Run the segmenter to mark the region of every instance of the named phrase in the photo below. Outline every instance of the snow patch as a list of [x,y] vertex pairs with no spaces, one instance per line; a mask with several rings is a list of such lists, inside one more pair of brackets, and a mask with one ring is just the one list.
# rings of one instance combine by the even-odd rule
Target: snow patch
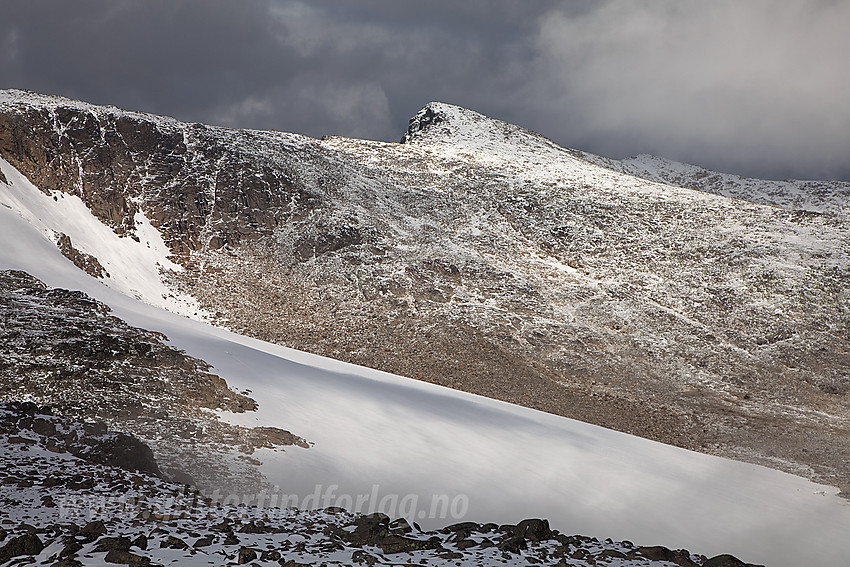
[[8,183],[0,183],[0,204],[14,211],[40,232],[43,238],[55,243],[57,233],[63,233],[70,237],[74,248],[95,257],[110,275],[102,280],[106,285],[140,301],[186,316],[202,320],[207,316],[192,297],[173,292],[162,280],[162,271],[179,271],[183,268],[169,259],[170,252],[158,231],[141,211],[136,213],[134,219],[138,241],[128,236],[119,236],[94,216],[79,197],[58,191],[48,195],[38,189],[12,165],[0,157],[0,167]]

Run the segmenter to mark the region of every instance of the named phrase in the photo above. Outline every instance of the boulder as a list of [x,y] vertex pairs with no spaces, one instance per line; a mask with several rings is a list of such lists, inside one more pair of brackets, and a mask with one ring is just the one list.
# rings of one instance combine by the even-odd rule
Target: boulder
[[631,558],[641,557],[655,561],[668,561],[682,567],[700,567],[690,559],[690,554],[684,550],[678,550],[674,551],[662,546],[653,546],[649,547],[640,547],[628,553],[626,557]]
[[722,554],[713,557],[705,561],[702,567],[751,567],[750,565],[729,554]]
[[17,557],[38,555],[44,549],[45,545],[35,533],[29,533],[24,535],[12,538],[0,550],[0,563],[4,563],[9,560]]
[[517,524],[513,531],[515,536],[536,542],[545,541],[553,537],[553,533],[549,526],[548,520],[544,519],[526,519]]
[[238,552],[237,559],[237,564],[241,565],[248,563],[257,559],[258,555],[256,550],[251,548],[245,547],[241,547]]

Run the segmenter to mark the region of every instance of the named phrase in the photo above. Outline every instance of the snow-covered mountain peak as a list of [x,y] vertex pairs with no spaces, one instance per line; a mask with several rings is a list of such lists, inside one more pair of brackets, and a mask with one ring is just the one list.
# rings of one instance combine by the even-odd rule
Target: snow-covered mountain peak
[[[832,489],[768,470],[666,447],[624,433],[783,469],[849,491],[846,455],[850,454],[849,312],[850,232],[840,217],[778,208],[799,188],[806,204],[847,193],[845,184],[787,185],[688,173],[680,184],[636,168],[640,160],[661,170],[671,162],[646,157],[623,163],[561,147],[532,132],[449,104],[431,103],[416,114],[403,144],[336,138],[317,140],[291,134],[210,127],[18,91],[0,96],[0,240],[0,268],[27,272],[50,286],[85,291],[135,327],[156,330],[244,395],[259,394],[258,411],[222,416],[233,427],[292,430],[315,446],[232,456],[302,502],[331,493],[381,502],[377,494],[469,501],[459,518],[504,522],[542,516],[590,534],[734,552],[776,565],[839,564],[847,554],[850,510]],[[193,299],[212,321],[252,336],[253,340],[154,308],[173,308],[174,297]],[[437,388],[426,381],[546,411],[542,413]],[[770,207],[710,194],[726,190],[752,200],[758,189]],[[33,358],[45,351],[41,337],[24,344],[13,337],[0,345],[32,345]],[[147,438],[155,455],[164,455],[170,435]],[[377,369],[355,367],[278,346],[285,345]],[[91,375],[71,349],[68,366]],[[618,433],[563,419],[561,415],[617,429]],[[28,303],[15,286],[8,304]],[[121,370],[118,348],[103,349]],[[10,372],[13,388],[24,383]]]
[[490,146],[497,144],[502,146],[525,147],[539,150],[543,148],[564,150],[552,141],[536,133],[516,125],[501,121],[462,107],[440,102],[431,102],[426,105],[410,119],[408,130],[402,138],[401,143],[419,142],[446,143],[467,146]]
[[400,142],[407,143],[415,140],[432,141],[447,141],[458,138],[478,137],[489,129],[485,125],[492,120],[476,112],[458,106],[440,102],[430,102],[421,109],[410,119],[408,129]]

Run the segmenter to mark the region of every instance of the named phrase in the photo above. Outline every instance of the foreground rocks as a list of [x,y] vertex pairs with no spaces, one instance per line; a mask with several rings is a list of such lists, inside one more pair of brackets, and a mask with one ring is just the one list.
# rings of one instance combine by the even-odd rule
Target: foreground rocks
[[87,462],[121,468],[130,471],[137,471],[156,476],[162,476],[151,449],[133,436],[122,433],[109,432],[103,422],[75,422],[55,415],[49,406],[38,406],[31,402],[14,402],[0,402],[0,431],[6,438],[7,442],[20,445],[39,447],[54,453],[68,453]]
[[[136,469],[133,462],[122,461],[122,467],[99,463],[82,447],[92,447],[115,433],[101,433],[102,428],[53,415],[49,409],[28,403],[9,403],[0,409],[0,565],[36,565],[69,566],[113,564],[136,565],[194,564],[213,565],[244,564],[291,567],[314,565],[362,566],[411,564],[476,566],[485,565],[524,566],[530,564],[573,566],[608,565],[624,567],[739,567],[748,565],[726,554],[711,559],[685,551],[563,534],[551,528],[545,519],[526,519],[514,525],[483,524],[466,521],[428,532],[402,518],[394,520],[383,514],[355,515],[341,509],[303,511],[287,508],[237,507],[213,503],[195,490],[156,477],[156,463],[150,463],[146,472]],[[67,439],[64,449],[48,447],[51,440]]]

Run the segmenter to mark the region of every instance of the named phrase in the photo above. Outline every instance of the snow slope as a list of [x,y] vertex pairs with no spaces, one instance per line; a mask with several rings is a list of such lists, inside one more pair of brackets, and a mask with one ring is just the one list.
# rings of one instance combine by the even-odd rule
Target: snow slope
[[97,220],[79,197],[56,191],[50,196],[38,190],[8,162],[0,157],[0,170],[7,181],[0,196],[0,204],[17,212],[44,236],[54,241],[58,232],[69,236],[75,248],[98,259],[109,275],[105,280],[107,285],[126,295],[179,314],[203,319],[204,313],[190,296],[176,296],[163,282],[159,273],[163,270],[179,271],[184,269],[167,258],[170,254],[159,233],[140,210],[135,214],[136,238],[121,237]]
[[[3,170],[13,187],[0,183],[0,240],[0,269],[23,269],[50,285],[81,290],[113,307],[115,314],[133,325],[164,332],[175,346],[210,363],[233,388],[251,390],[261,404],[257,414],[225,417],[251,425],[272,425],[296,431],[316,444],[311,449],[289,449],[285,452],[260,451],[254,454],[269,482],[283,492],[296,495],[300,506],[344,504],[369,512],[377,504],[390,514],[406,513],[426,528],[461,520],[513,522],[525,517],[547,517],[554,528],[569,532],[698,550],[708,555],[730,552],[747,561],[777,566],[807,564],[840,565],[850,553],[850,503],[836,496],[836,490],[773,470],[691,452],[551,415],[320,357],[247,338],[163,310],[128,295],[120,286],[108,287],[79,270],[59,253],[46,226],[49,218],[64,223],[77,206],[69,199],[45,200],[31,206],[35,190],[3,164]],[[78,211],[79,235],[100,231],[97,220]],[[123,258],[125,244],[104,238],[107,257]],[[455,507],[446,514],[432,514],[431,502],[442,497]],[[108,268],[122,274],[118,260]]]

